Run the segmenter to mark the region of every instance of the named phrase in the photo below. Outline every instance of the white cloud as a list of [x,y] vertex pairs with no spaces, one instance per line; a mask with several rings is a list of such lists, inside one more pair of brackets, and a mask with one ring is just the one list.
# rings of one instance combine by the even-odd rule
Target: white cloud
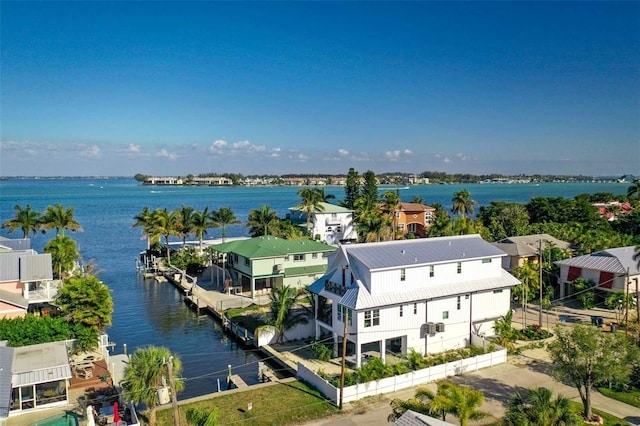
[[239,141],[232,144],[232,148],[235,150],[239,151],[256,152],[262,152],[266,151],[266,147],[263,145],[255,145],[250,142],[251,141],[245,140],[243,141]]
[[88,159],[98,159],[102,157],[102,153],[100,148],[96,145],[91,145],[93,146],[84,146],[84,148],[81,152],[81,156]]
[[347,156],[349,155],[349,151],[345,149],[339,149],[338,152],[339,155],[345,157],[343,156]]
[[309,158],[308,156],[302,153],[299,153],[297,157],[298,160],[302,162],[306,162]]
[[127,148],[127,152],[137,154],[135,153],[140,153],[140,145],[136,144],[130,143]]
[[444,163],[450,163],[451,161],[448,157],[444,157],[443,160]]
[[169,160],[173,161],[177,159],[177,157],[176,153],[170,152],[167,149],[163,148],[158,151],[156,155],[157,156],[169,159]]
[[403,152],[404,155],[411,155],[414,153],[409,149],[405,149]]
[[218,148],[223,148],[227,146],[228,145],[226,141],[221,139],[220,139],[213,142],[212,146]]

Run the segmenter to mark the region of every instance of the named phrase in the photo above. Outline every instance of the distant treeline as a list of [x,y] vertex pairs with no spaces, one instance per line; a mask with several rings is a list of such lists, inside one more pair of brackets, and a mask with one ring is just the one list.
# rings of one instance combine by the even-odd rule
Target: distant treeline
[[[529,175],[521,174],[517,175],[491,174],[483,174],[479,175],[466,173],[451,174],[438,171],[425,171],[418,174],[399,172],[389,172],[376,175],[380,183],[399,184],[407,183],[412,179],[419,178],[428,179],[430,183],[474,183],[491,180],[528,180],[538,182],[552,182],[556,181],[579,182],[598,180],[615,180],[615,177],[599,177],[580,175],[545,175],[539,174]],[[322,178],[330,180],[346,178],[347,174],[294,174],[272,175],[267,174],[261,175],[244,175],[240,173],[219,173],[212,172],[197,174],[198,178],[223,177],[230,179],[234,185],[241,184],[247,180],[266,180],[276,183],[280,180],[290,178]],[[143,182],[152,176],[138,173],[134,177],[137,181]],[[190,174],[183,177],[188,181],[197,176]]]

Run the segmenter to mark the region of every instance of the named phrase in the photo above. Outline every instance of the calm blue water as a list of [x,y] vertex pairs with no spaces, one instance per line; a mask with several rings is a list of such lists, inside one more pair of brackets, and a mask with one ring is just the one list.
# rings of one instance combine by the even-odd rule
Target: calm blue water
[[[200,187],[168,188],[139,186],[133,179],[70,179],[50,180],[27,179],[0,181],[0,223],[14,217],[13,205],[29,205],[42,212],[47,206],[59,203],[75,207],[75,216],[85,230],[71,235],[77,241],[84,260],[94,259],[101,271],[100,278],[111,288],[115,307],[112,326],[108,330],[111,340],[117,344],[116,352],[121,354],[124,343],[132,351],[137,347],[153,344],[165,346],[181,356],[184,366],[183,376],[187,379],[185,390],[179,398],[192,397],[217,390],[217,378],[224,382],[228,363],[232,365],[234,374],[240,374],[247,383],[257,383],[257,358],[253,353],[244,351],[225,338],[216,323],[208,318],[198,319],[193,312],[184,305],[177,290],[170,285],[145,283],[135,273],[135,257],[147,247],[139,229],[131,227],[134,216],[145,207],[156,208],[179,209],[182,204],[200,209],[208,206],[210,210],[226,206],[230,207],[242,222],[246,221],[249,211],[267,203],[282,216],[299,201],[298,188],[276,187],[235,188]],[[402,201],[409,201],[418,194],[428,204],[438,202],[450,209],[452,193],[466,187],[481,206],[493,200],[524,202],[535,196],[560,196],[570,198],[582,193],[609,192],[616,194],[625,193],[628,185],[599,183],[543,183],[538,186],[534,184],[488,185],[436,185],[411,187],[400,191]],[[32,237],[32,247],[40,252],[53,233]],[[247,228],[238,225],[227,227],[227,236],[247,236]],[[343,187],[329,187],[324,190],[342,200],[344,195]],[[0,229],[0,235],[10,237],[22,237],[18,230],[11,235]],[[220,238],[220,230],[212,230],[209,238]]]

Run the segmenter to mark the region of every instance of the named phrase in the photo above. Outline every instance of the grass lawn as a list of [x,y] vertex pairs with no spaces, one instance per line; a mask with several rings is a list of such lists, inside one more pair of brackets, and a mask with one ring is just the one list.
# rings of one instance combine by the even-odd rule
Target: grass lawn
[[[221,425],[237,423],[243,425],[269,425],[278,426],[299,424],[311,420],[324,417],[336,413],[338,409],[322,397],[318,392],[298,381],[292,381],[287,383],[274,385],[237,393],[229,394],[189,404],[180,405],[181,424],[186,425],[186,413],[189,408],[197,407],[208,411],[214,408],[218,409],[218,420]],[[170,407],[157,412],[157,425],[164,426],[173,426],[172,408]],[[250,401],[253,405],[252,411],[248,411],[247,405]]]
[[[623,419],[621,419],[610,414],[604,412],[598,409],[592,408],[593,413],[598,415],[602,417],[604,426],[627,426],[629,423]],[[577,413],[582,414],[583,410],[583,404],[578,402],[573,401],[569,401],[571,405]],[[586,425],[588,423],[582,423]]]
[[606,388],[599,388],[598,390],[605,396],[636,407],[640,408],[640,390],[637,389],[620,392],[621,391],[616,391]]
[[252,332],[258,327],[264,325],[264,321],[262,318],[263,307],[253,304],[248,307],[242,308],[236,308],[227,310],[225,314],[232,322]]

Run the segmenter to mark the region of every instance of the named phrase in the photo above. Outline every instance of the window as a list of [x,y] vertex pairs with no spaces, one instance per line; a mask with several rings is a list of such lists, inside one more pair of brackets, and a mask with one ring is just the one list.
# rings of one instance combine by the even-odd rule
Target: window
[[457,272],[459,275],[462,271],[462,264],[461,262],[457,262]]
[[449,311],[443,311],[442,314],[442,319],[444,320],[449,318]]
[[305,254],[294,254],[293,260],[296,261],[304,261],[305,259]]
[[465,300],[468,300],[470,296],[468,295],[470,294],[466,294],[465,296]]
[[337,213],[331,213],[331,217],[332,219],[336,219],[337,217]]
[[493,293],[496,294],[501,293],[504,291],[501,289],[497,289],[499,290],[494,290]]
[[406,279],[406,271],[403,267],[400,271],[400,279],[401,281],[405,281]]
[[312,259],[317,259],[318,255],[318,253],[312,253]]
[[348,325],[351,326],[352,324],[352,310],[341,305],[339,305],[338,308],[338,321],[342,322],[345,315],[348,319]]
[[413,312],[415,316],[417,313],[417,303],[414,303],[413,306]]
[[399,308],[399,316],[402,317],[403,317],[404,306],[402,304]]
[[368,311],[364,311],[364,327],[378,326],[380,323],[380,319],[379,310],[372,310]]
[[336,231],[338,233],[342,232],[341,226],[340,225],[336,226],[335,232]]
[[233,255],[234,259],[234,263],[235,261],[237,264],[238,260],[238,255],[236,254]]
[[491,263],[492,261],[492,259],[490,258],[485,258],[487,259],[482,259],[482,262],[483,264],[487,263]]
[[434,265],[430,265],[429,270],[429,275],[430,277],[434,277]]
[[459,296],[457,296],[457,310],[460,310],[461,308],[461,297]]
[[284,260],[287,261],[291,260],[290,259],[290,257],[291,256],[288,255],[284,256]]
[[250,265],[250,261],[249,258],[245,258],[245,262],[244,262],[246,266],[249,266]]

